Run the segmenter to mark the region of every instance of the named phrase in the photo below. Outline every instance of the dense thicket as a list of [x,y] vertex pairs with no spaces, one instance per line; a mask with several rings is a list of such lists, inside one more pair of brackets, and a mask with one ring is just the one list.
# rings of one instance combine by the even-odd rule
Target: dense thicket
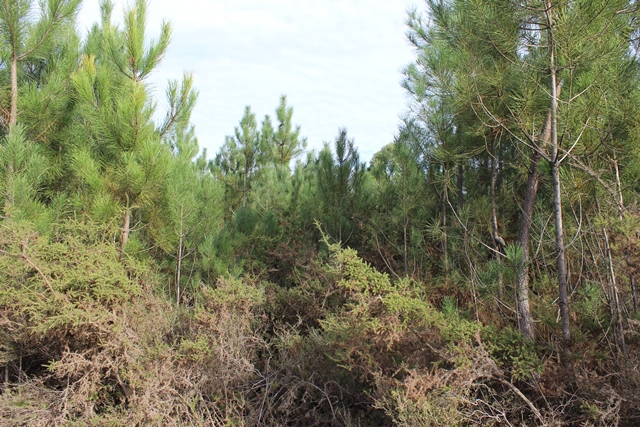
[[318,152],[306,152],[306,141],[285,96],[261,122],[249,106],[213,158],[201,152],[190,118],[197,96],[190,75],[166,85],[167,111],[157,114],[147,83],[169,46],[171,26],[163,22],[158,40],[147,40],[146,0],[136,0],[125,13],[122,26],[112,24],[112,2],[101,2],[102,18],[82,40],[75,31],[78,0],[7,0],[0,8],[0,344],[2,425],[220,425],[274,426],[637,425],[639,401],[640,317],[635,283],[640,263],[640,122],[640,72],[637,59],[638,12],[636,2],[621,0],[427,0],[425,12],[410,11],[406,25],[417,59],[404,70],[403,84],[412,100],[395,137],[366,164],[361,161],[356,143],[344,128]]

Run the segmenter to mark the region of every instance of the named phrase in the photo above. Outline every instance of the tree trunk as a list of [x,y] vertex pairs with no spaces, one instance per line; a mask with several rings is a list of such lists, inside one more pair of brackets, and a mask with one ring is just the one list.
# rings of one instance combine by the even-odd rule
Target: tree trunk
[[246,207],[247,191],[247,177],[248,171],[246,167],[245,168],[243,176],[243,208]]
[[499,259],[502,257],[501,255],[505,245],[504,239],[500,236],[498,226],[496,203],[496,191],[497,171],[495,153],[492,151],[490,160],[491,170],[490,198],[491,210],[492,238],[493,236],[495,250]]
[[405,209],[403,221],[403,256],[404,272],[405,278],[408,274],[408,216],[406,213],[406,205]]
[[555,225],[555,232],[559,301],[562,337],[562,362],[568,372],[572,372],[571,365],[571,353],[570,314],[568,292],[568,276],[565,252],[562,207],[562,200],[560,170],[561,162],[559,155],[559,144],[557,130],[557,118],[558,98],[557,75],[556,63],[553,39],[551,33],[553,26],[551,5],[548,3],[546,12],[549,30],[551,97],[551,167],[554,199],[553,206]]
[[518,243],[522,250],[522,255],[517,266],[518,272],[516,284],[518,322],[520,330],[527,340],[534,340],[534,324],[530,309],[528,292],[529,282],[529,253],[530,231],[534,206],[538,188],[538,175],[537,168],[540,158],[540,153],[535,149],[532,158],[528,174],[522,215],[519,228]]
[[459,212],[461,210],[464,200],[463,189],[464,181],[463,166],[464,165],[460,164],[457,167],[457,208]]
[[444,172],[445,177],[443,189],[442,202],[442,217],[443,239],[443,253],[445,280],[448,280],[448,267],[449,262],[448,257],[448,247],[447,224],[447,205],[448,195],[447,184],[446,169]]
[[542,146],[548,145],[551,134],[551,111],[549,111],[545,125],[540,136],[540,142],[539,147],[534,148],[529,169],[521,219],[519,227],[518,244],[522,250],[522,255],[517,267],[518,271],[516,286],[518,319],[519,329],[527,339],[533,340],[535,332],[534,328],[534,324],[530,309],[528,292],[529,284],[529,254],[530,232],[534,207],[538,189],[539,179],[539,175],[537,170],[541,155]]
[[17,68],[18,59],[14,51],[11,57],[11,95],[10,108],[9,127],[14,127],[17,123],[17,114],[18,92]]
[[636,291],[635,282],[635,275],[632,273],[629,278],[632,292],[633,305],[634,309],[634,313],[638,313],[638,307]]
[[123,226],[121,230],[121,250],[124,251],[125,249],[126,243],[127,243],[130,230],[130,208],[127,207],[125,213],[124,221]]
[[608,234],[605,227],[603,225],[603,233],[605,250],[607,257],[610,276],[612,291],[612,300],[615,312],[614,312],[612,317],[617,321],[617,336],[618,344],[622,352],[626,354],[626,347],[621,309],[620,306],[619,295],[613,262],[610,244]]
[[[529,254],[530,232],[534,207],[538,189],[539,179],[539,175],[537,170],[542,151],[550,142],[552,134],[552,122],[554,113],[552,100],[544,126],[538,139],[539,143],[533,150],[528,174],[522,215],[519,228],[518,239],[518,244],[522,249],[522,255],[519,263],[517,267],[518,272],[516,284],[518,321],[520,330],[527,339],[534,340],[534,324],[530,309],[528,293],[529,283]],[[554,80],[555,95],[562,89],[562,82],[559,83]]]
[[553,207],[555,223],[555,234],[559,300],[559,305],[561,321],[563,362],[567,367],[570,362],[570,329],[567,268],[565,252],[562,207],[562,201],[560,175],[557,148],[557,134],[554,142],[552,137],[552,160],[551,167],[552,171],[553,191],[554,196]]
[[179,306],[181,298],[181,289],[180,285],[181,277],[181,265],[183,254],[182,256],[183,248],[183,209],[181,206],[180,215],[180,225],[179,244],[177,258],[176,284],[176,305]]

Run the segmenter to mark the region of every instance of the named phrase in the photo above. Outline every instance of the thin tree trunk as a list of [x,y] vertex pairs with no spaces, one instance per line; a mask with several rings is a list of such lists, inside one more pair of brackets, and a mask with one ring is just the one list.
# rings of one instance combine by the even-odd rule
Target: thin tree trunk
[[[502,260],[505,243],[504,239],[500,236],[498,226],[496,202],[497,160],[495,156],[494,144],[492,140],[492,151],[490,154],[491,176],[490,193],[491,216],[492,230],[492,235],[494,242],[494,247],[497,255],[496,256],[499,261]],[[498,297],[501,302],[504,297],[504,286],[503,275],[501,272],[498,281]]]
[[555,224],[555,232],[559,301],[562,336],[562,362],[568,372],[572,372],[571,365],[571,353],[570,312],[568,292],[568,279],[567,264],[565,254],[564,234],[563,225],[561,184],[560,171],[559,144],[557,130],[557,112],[558,104],[557,71],[553,39],[551,33],[553,26],[551,6],[548,2],[546,11],[549,30],[550,62],[551,96],[551,166],[554,200],[553,205]]
[[[621,183],[619,165],[616,156],[614,152],[614,164],[616,175],[616,181],[618,194],[619,210],[619,219],[623,220],[624,200],[622,190],[622,185]],[[633,305],[634,309],[634,313],[638,313],[638,308],[636,291],[635,286],[635,272],[633,271],[629,274],[630,288],[631,286]],[[625,258],[627,265],[633,268],[636,266],[631,262],[628,251],[625,249]]]
[[616,319],[618,328],[618,342],[623,353],[626,353],[626,345],[624,337],[624,331],[620,307],[618,290],[611,251],[608,234],[605,227],[603,227],[603,234],[610,275],[612,290],[612,298],[615,308],[614,318]]
[[633,273],[631,273],[629,279],[632,292],[633,305],[634,309],[634,313],[638,313],[638,306],[636,292],[635,281],[635,277]]
[[181,290],[180,286],[181,278],[181,267],[183,247],[183,209],[181,206],[180,215],[180,231],[179,238],[178,257],[177,261],[176,282],[176,305],[179,306],[181,299]]
[[463,166],[464,165],[460,164],[457,167],[457,205],[458,211],[461,209],[464,201],[463,189],[464,181]]
[[522,250],[522,255],[517,267],[518,274],[516,280],[517,308],[519,329],[527,339],[533,340],[535,335],[534,322],[531,313],[528,294],[529,284],[529,260],[530,232],[535,202],[537,195],[539,181],[538,166],[541,156],[540,151],[544,145],[548,144],[551,133],[551,112],[549,112],[544,127],[540,136],[540,142],[539,147],[535,148],[533,152],[528,173],[522,215],[519,227],[518,240],[518,244]]
[[407,243],[408,237],[408,218],[405,210],[403,221],[403,256],[404,268],[404,272],[405,278],[408,274],[408,241]]
[[494,242],[494,247],[500,259],[505,245],[504,239],[500,236],[498,226],[496,203],[496,191],[497,171],[495,154],[491,153],[490,163],[491,165],[491,175],[490,196],[491,212],[492,234]]
[[[533,319],[531,313],[528,294],[529,284],[529,268],[530,256],[529,252],[530,234],[534,207],[538,189],[539,179],[538,167],[541,157],[541,153],[545,146],[549,145],[552,134],[553,102],[552,100],[547,116],[545,124],[539,137],[539,142],[533,151],[528,174],[522,215],[519,227],[518,240],[518,244],[522,250],[522,254],[517,269],[518,273],[516,281],[517,303],[518,322],[520,330],[527,339],[533,340],[535,332]],[[558,94],[562,87],[562,82],[554,82],[555,93]]]
[[17,68],[18,59],[14,51],[11,57],[11,94],[10,109],[9,126],[12,127],[16,125],[17,121],[17,114],[18,92]]
[[557,153],[557,146],[552,147],[552,173],[554,200],[555,235],[557,264],[559,299],[559,305],[561,321],[563,362],[565,367],[569,367],[571,354],[570,314],[568,292],[568,277],[565,251],[562,209],[562,201],[560,175]]
[[520,330],[526,339],[534,340],[534,324],[530,309],[528,292],[529,286],[529,254],[530,232],[535,201],[537,194],[539,177],[538,176],[537,167],[540,159],[540,155],[538,151],[534,151],[531,162],[528,174],[522,215],[519,228],[518,243],[522,250],[522,255],[517,266],[518,272],[516,284],[518,322]]
[[130,229],[130,209],[128,206],[125,211],[125,214],[123,226],[121,230],[121,250],[124,251],[128,240]]
[[243,176],[243,207],[246,207],[247,191],[247,170],[246,167]]
[[443,238],[443,254],[444,264],[445,280],[448,280],[448,267],[449,262],[448,257],[448,247],[447,224],[447,204],[448,196],[446,171],[445,174],[445,180],[443,189],[442,204],[442,216]]

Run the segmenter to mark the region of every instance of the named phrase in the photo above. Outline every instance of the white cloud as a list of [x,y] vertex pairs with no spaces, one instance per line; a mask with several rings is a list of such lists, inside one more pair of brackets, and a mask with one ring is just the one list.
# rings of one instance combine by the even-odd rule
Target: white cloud
[[[323,141],[333,141],[340,127],[346,127],[358,146],[363,158],[370,158],[373,153],[392,140],[399,121],[398,117],[405,109],[405,95],[399,84],[401,77],[399,70],[411,60],[413,55],[404,35],[406,10],[418,0],[389,1],[385,0],[228,0],[208,1],[186,0],[179,1],[151,0],[148,13],[148,26],[151,37],[156,36],[163,18],[171,21],[173,26],[172,42],[166,57],[153,78],[157,98],[162,98],[166,80],[181,78],[183,70],[193,71],[200,97],[193,118],[200,143],[212,156],[240,119],[245,105],[250,105],[260,118],[266,114],[272,115],[281,94],[287,94],[290,105],[294,107],[294,121],[302,126],[302,133],[309,138],[310,148],[320,148]],[[95,3],[86,3],[81,17],[84,28],[100,17]],[[130,2],[116,1],[115,19],[121,16],[123,6]]]

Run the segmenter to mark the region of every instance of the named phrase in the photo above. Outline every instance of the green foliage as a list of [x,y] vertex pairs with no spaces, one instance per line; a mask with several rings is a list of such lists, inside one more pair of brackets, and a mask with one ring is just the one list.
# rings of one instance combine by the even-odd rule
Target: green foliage
[[510,372],[511,378],[516,381],[526,380],[535,375],[541,374],[543,368],[542,361],[537,353],[535,344],[523,337],[521,333],[511,328],[506,328],[501,330],[497,330],[493,328],[488,328],[484,330],[484,337],[488,350],[494,359],[499,363],[500,367]]
[[346,129],[341,129],[334,142],[335,159],[330,148],[326,143],[317,160],[317,168],[318,196],[320,203],[321,215],[320,220],[328,235],[335,241],[346,245],[352,240],[357,229],[357,225],[353,222],[357,215],[364,196],[363,188],[365,173],[364,164],[360,163],[359,156],[353,140],[348,138]]
[[4,216],[19,221],[32,221],[36,223],[39,231],[48,229],[50,220],[48,210],[42,202],[42,186],[44,182],[47,170],[47,163],[40,147],[25,138],[23,126],[18,126],[12,128],[0,147],[0,199]]
[[[0,229],[2,274],[0,292],[0,310],[2,314],[2,351],[7,371],[25,358],[37,373],[41,365],[57,360],[72,349],[82,349],[93,346],[99,346],[102,339],[113,332],[122,307],[142,295],[143,282],[149,278],[148,267],[128,260],[123,265],[115,247],[108,240],[109,230],[90,222],[65,222],[57,224],[49,236],[39,235],[28,222],[5,221]],[[20,377],[23,373],[13,367],[13,375]]]
[[608,326],[610,320],[607,311],[607,303],[605,295],[600,285],[592,282],[587,282],[580,291],[580,295],[577,299],[576,309],[576,313],[579,313],[581,324],[589,330],[594,331],[598,331]]
[[227,136],[223,145],[210,167],[216,176],[225,184],[226,190],[225,199],[229,211],[233,212],[240,207],[247,207],[247,200],[251,187],[253,178],[259,169],[261,157],[260,134],[258,130],[255,115],[251,110],[250,106],[246,106],[238,127],[234,131],[234,136]]
[[[101,1],[102,18],[82,42],[74,29],[77,0],[46,0],[37,9],[33,1],[19,0],[0,7],[0,133],[0,364],[8,378],[0,396],[0,415],[7,425],[375,425],[622,425],[638,418],[638,323],[636,281],[640,271],[638,194],[639,158],[637,107],[640,97],[634,40],[637,5],[621,0],[606,4],[579,0],[557,3],[459,0],[427,2],[428,14],[409,12],[408,37],[416,49],[416,60],[405,69],[403,85],[411,97],[410,112],[403,118],[396,137],[365,166],[345,129],[318,153],[303,153],[307,143],[283,95],[274,113],[259,122],[249,106],[213,161],[202,151],[190,120],[197,96],[190,73],[166,86],[167,111],[159,116],[147,82],[167,51],[172,27],[162,22],[158,39],[148,41],[146,0],[135,0],[126,11],[121,28],[111,22],[113,2]],[[550,183],[551,167],[559,162],[568,265],[576,388],[569,384],[558,360],[557,251]],[[543,130],[549,110],[550,45],[554,47],[557,77],[563,82],[556,119],[560,158],[554,159]],[[523,271],[529,282],[529,305],[535,320],[535,339],[525,339],[517,329],[520,317],[514,284]],[[528,247],[520,247],[524,201],[530,175],[540,189],[534,206]]]
[[274,131],[270,121],[270,117],[266,116],[262,126],[261,136],[267,162],[280,166],[289,167],[291,161],[300,155],[305,150],[307,143],[306,138],[302,138],[300,134],[301,130],[299,125],[294,127],[292,122],[293,108],[288,106],[286,97],[284,94],[280,99],[280,103],[275,112],[278,123],[277,130]]
[[[424,250],[422,234],[420,230],[424,222],[420,210],[426,195],[424,189],[424,178],[418,160],[417,149],[413,143],[412,126],[409,124],[404,126],[393,144],[387,146],[375,155],[371,163],[371,171],[375,184],[376,211],[371,220],[371,232],[375,237],[376,246],[379,251],[384,248],[386,252],[391,252],[402,257],[402,270],[407,276],[412,270],[415,274],[419,265],[420,253]],[[389,256],[387,263],[391,264],[393,257]]]
[[[6,66],[1,69],[2,73],[10,73],[9,86],[11,94],[6,97],[10,99],[8,107],[9,115],[8,120],[4,121],[3,126],[6,130],[18,123],[18,105],[21,101],[19,94],[21,90],[18,85],[29,78],[29,69],[38,70],[46,59],[51,59],[51,53],[58,49],[72,25],[80,4],[81,0],[48,0],[40,2],[37,6],[32,0],[7,0],[0,11],[0,43],[3,47],[0,51],[0,58]],[[45,93],[53,87],[45,88]],[[21,69],[26,63],[25,72]],[[34,19],[37,12],[38,16]]]
[[503,374],[484,348],[480,335],[482,329],[479,324],[465,320],[457,314],[455,298],[449,297],[444,298],[442,313],[421,297],[420,285],[407,279],[392,282],[388,275],[378,272],[357,256],[353,249],[340,249],[338,245],[328,245],[332,255],[332,270],[340,279],[337,284],[348,291],[346,302],[342,309],[330,314],[320,321],[325,341],[331,349],[329,355],[340,366],[366,379],[373,387],[372,396],[381,408],[400,425],[424,425],[453,425],[464,424],[460,413],[465,413],[470,397],[475,391],[474,386]]

